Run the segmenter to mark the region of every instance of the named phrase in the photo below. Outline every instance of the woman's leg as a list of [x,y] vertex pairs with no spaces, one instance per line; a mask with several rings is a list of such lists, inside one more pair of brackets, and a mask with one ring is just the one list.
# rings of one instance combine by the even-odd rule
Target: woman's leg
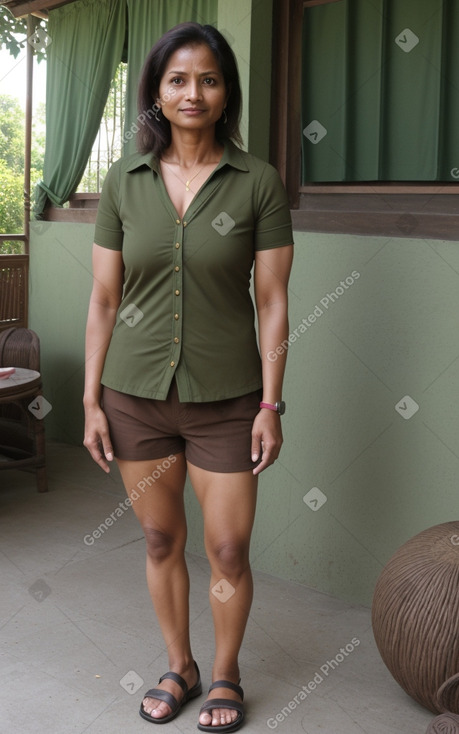
[[[146,540],[146,565],[147,583],[168,652],[170,670],[182,676],[190,688],[196,683],[197,677],[190,646],[189,631],[189,579],[184,554],[187,533],[183,494],[186,472],[185,454],[177,454],[173,463],[169,458],[150,461],[117,461],[133,509],[142,527]],[[169,705],[151,698],[144,698],[143,709],[154,718],[162,718],[172,712]],[[166,680],[158,687],[171,693],[179,702],[183,696],[183,691],[174,681]],[[152,480],[153,473],[158,474],[158,467],[168,466],[158,479]]]
[[[212,677],[213,681],[224,679],[237,684],[239,680],[238,655],[242,642],[253,596],[253,586],[249,558],[250,539],[255,514],[257,487],[257,479],[251,471],[232,473],[209,472],[188,463],[189,475],[203,512],[206,550],[211,567],[210,600],[214,622],[216,651]],[[199,717],[202,725],[219,725],[236,720],[237,712],[227,709],[212,709],[212,714],[204,713]],[[238,695],[230,689],[218,688],[210,693],[209,698],[227,698],[240,701]]]

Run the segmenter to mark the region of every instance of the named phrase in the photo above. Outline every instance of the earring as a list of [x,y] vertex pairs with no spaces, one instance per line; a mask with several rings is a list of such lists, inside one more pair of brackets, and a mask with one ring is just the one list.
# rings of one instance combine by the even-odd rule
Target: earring
[[222,114],[223,120],[223,124],[226,124],[227,122],[227,116],[225,107]]
[[161,108],[159,105],[158,108],[155,112],[155,115],[154,115],[157,122],[160,122],[160,118],[157,114],[161,112]]

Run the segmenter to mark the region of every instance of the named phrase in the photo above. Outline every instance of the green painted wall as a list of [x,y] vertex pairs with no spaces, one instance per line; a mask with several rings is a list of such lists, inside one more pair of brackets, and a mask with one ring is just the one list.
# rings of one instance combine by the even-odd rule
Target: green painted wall
[[[277,464],[261,477],[257,518],[252,553],[254,567],[353,601],[370,604],[374,585],[386,561],[403,542],[427,526],[458,518],[459,420],[457,389],[459,374],[459,340],[456,315],[459,309],[459,243],[446,242],[295,233],[296,252],[290,288],[290,326],[292,335],[285,388],[288,410],[283,420],[285,444]],[[408,418],[414,406],[406,395],[420,407]],[[200,541],[193,539],[192,548],[200,549]]]
[[47,437],[69,443],[81,444],[83,437],[83,421],[82,396],[84,376],[84,336],[87,311],[92,284],[91,255],[94,225],[39,222],[31,222],[30,264],[29,325],[39,334],[41,346],[41,366],[44,384],[44,395],[53,407],[46,419]]
[[[370,604],[373,586],[386,561],[399,545],[423,528],[458,517],[459,419],[456,396],[459,373],[459,341],[456,318],[459,308],[459,244],[450,242],[295,233],[296,253],[290,287],[290,321],[291,335],[285,393],[288,410],[283,420],[285,444],[278,462],[261,476],[258,511],[252,549],[253,567],[350,600]],[[91,225],[50,224],[43,233],[32,229],[31,264],[31,326],[40,334],[45,394],[54,407],[46,419],[48,436],[66,442],[81,443],[82,431],[83,337],[90,283]],[[201,515],[197,503],[188,487],[187,500],[190,523],[189,549],[203,554]],[[401,414],[394,408],[407,394],[420,408],[408,419],[410,401],[402,401]],[[327,498],[321,507],[318,491],[303,499],[315,487]]]
[[243,111],[241,123],[241,132],[246,149],[258,156],[267,160],[269,156],[269,125],[271,94],[271,70],[272,0],[218,0],[218,28],[225,35],[237,57],[243,98]]

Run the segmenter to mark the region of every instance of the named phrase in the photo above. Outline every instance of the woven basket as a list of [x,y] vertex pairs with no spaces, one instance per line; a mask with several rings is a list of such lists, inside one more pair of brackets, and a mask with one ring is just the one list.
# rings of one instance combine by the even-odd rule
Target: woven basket
[[403,545],[388,562],[377,582],[372,605],[372,619],[374,636],[382,659],[395,679],[406,692],[419,703],[435,713],[450,712],[459,714],[459,520],[432,527],[418,534]]

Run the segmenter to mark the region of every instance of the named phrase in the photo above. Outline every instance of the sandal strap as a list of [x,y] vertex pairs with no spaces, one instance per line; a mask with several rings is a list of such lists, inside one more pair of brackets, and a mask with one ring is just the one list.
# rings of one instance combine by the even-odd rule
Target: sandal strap
[[244,693],[242,687],[229,681],[225,680],[220,680],[213,682],[209,688],[209,692],[217,688],[227,688],[237,693],[240,697],[243,702],[244,697]]
[[229,699],[219,698],[213,698],[215,699],[210,699],[203,704],[200,710],[200,714],[217,708],[222,708],[235,710],[242,715],[244,713],[244,709],[243,704],[237,701]]
[[174,713],[179,705],[177,700],[172,694],[167,691],[160,689],[153,688],[148,691],[144,696],[144,698],[149,697],[162,701],[168,704]]
[[168,671],[159,679],[159,683],[166,679],[172,680],[176,683],[181,687],[185,696],[188,690],[188,686],[185,680],[178,674],[172,671]]

